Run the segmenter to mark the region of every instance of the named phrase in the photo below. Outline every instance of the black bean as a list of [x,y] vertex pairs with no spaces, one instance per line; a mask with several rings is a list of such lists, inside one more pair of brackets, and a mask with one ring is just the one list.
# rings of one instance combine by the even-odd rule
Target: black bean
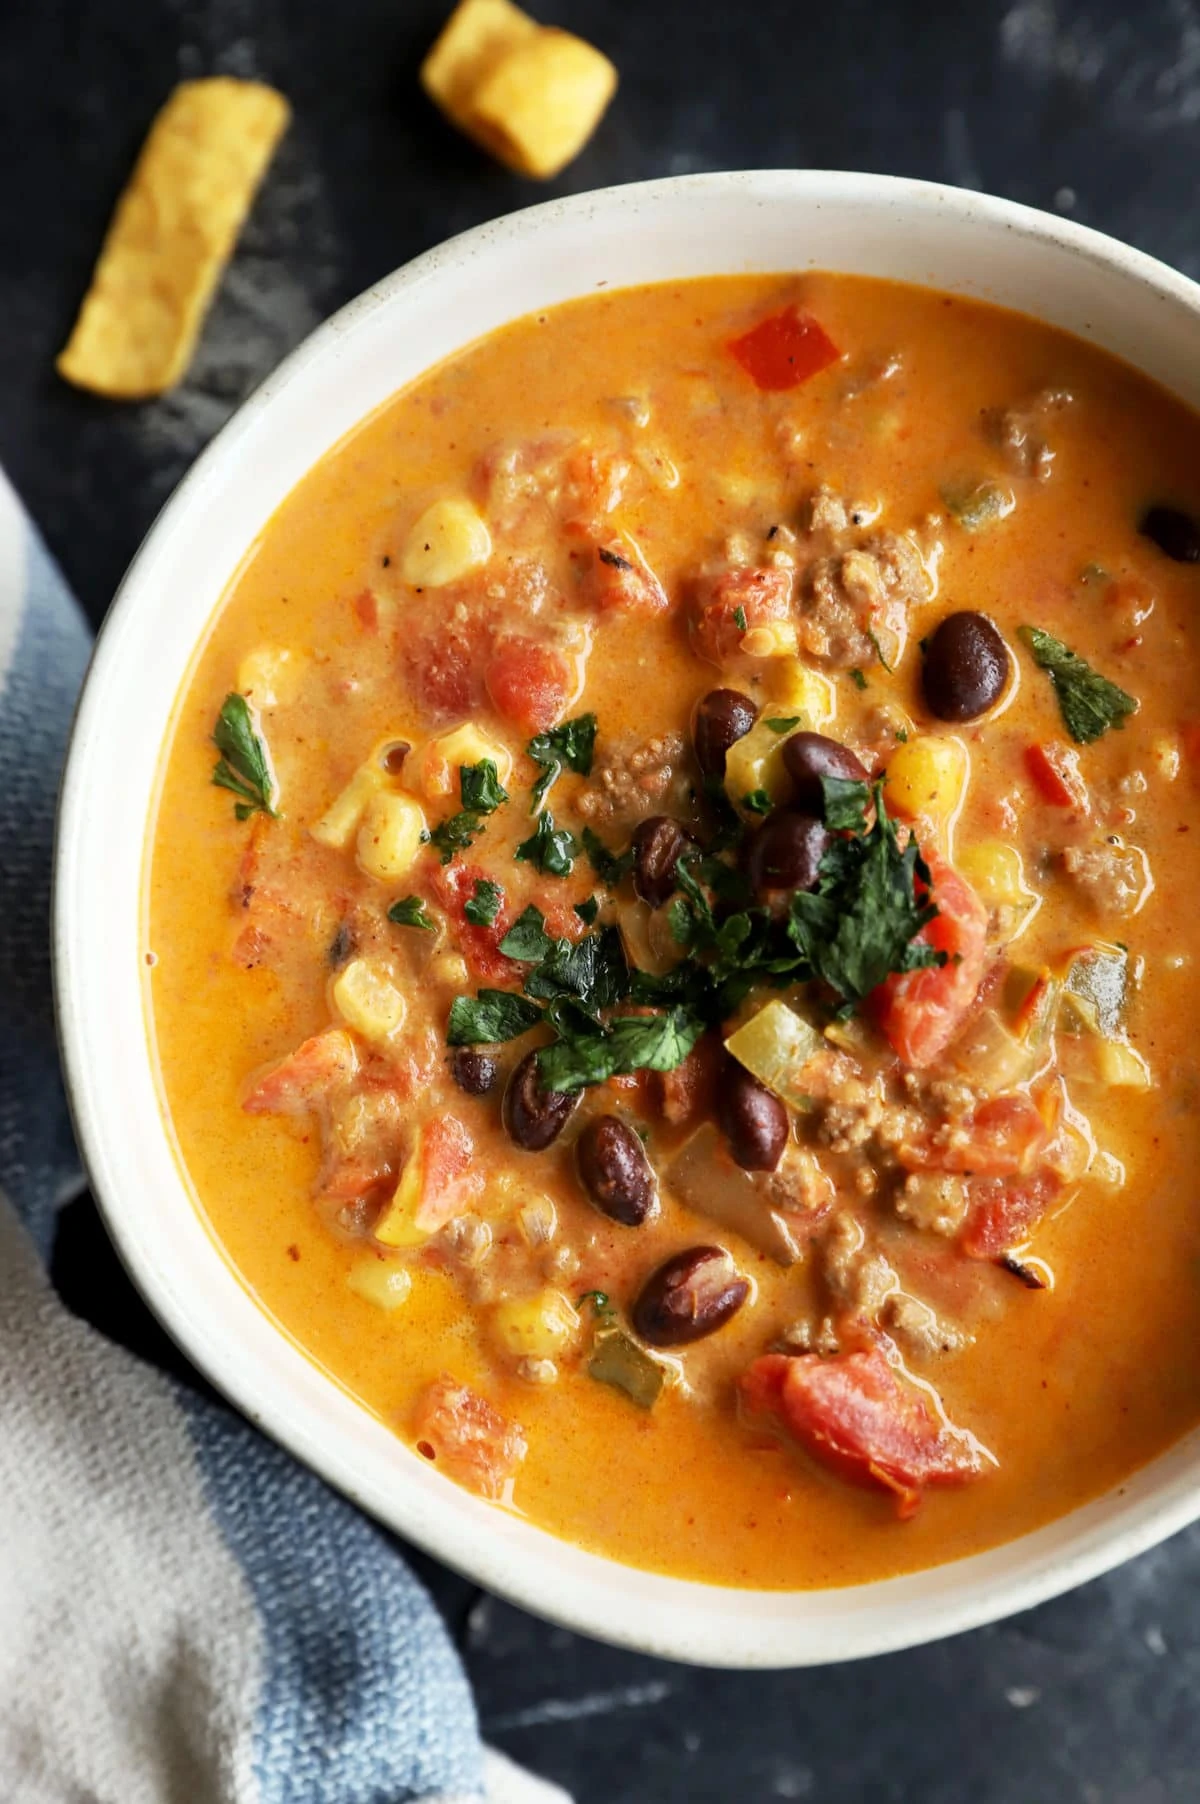
[[827,736],[811,731],[799,731],[785,741],[782,754],[785,767],[792,781],[794,805],[821,819],[825,811],[821,777],[829,777],[862,782],[869,781],[868,772],[852,750]]
[[680,857],[696,843],[679,823],[667,816],[654,816],[640,823],[633,835],[632,846],[634,857],[633,883],[636,893],[653,908],[661,907],[676,890],[676,873]]
[[733,1158],[743,1169],[772,1171],[777,1167],[789,1135],[789,1122],[786,1108],[781,1100],[732,1057],[727,1057],[722,1073],[718,1098],[718,1116]]
[[1168,557],[1175,561],[1186,563],[1200,563],[1200,526],[1192,516],[1180,509],[1163,505],[1154,505],[1146,509],[1139,523],[1139,532],[1148,538]]
[[692,736],[695,753],[702,775],[707,779],[722,779],[725,773],[727,752],[734,743],[750,731],[757,718],[757,707],[743,692],[731,689],[717,689],[704,696],[697,705],[692,726]]
[[452,1063],[452,1074],[457,1086],[469,1095],[482,1095],[488,1093],[495,1085],[499,1071],[498,1063],[494,1057],[467,1047],[460,1047],[454,1051]]
[[779,891],[811,890],[817,882],[821,860],[830,842],[830,834],[822,823],[810,814],[777,809],[746,843],[745,868],[755,894],[761,900]]
[[707,1336],[728,1322],[746,1300],[750,1287],[726,1249],[716,1246],[697,1246],[677,1254],[660,1266],[645,1283],[631,1313],[633,1326],[642,1339],[654,1346],[665,1347],[684,1345]]
[[536,1049],[525,1056],[511,1074],[503,1099],[502,1118],[509,1135],[520,1148],[532,1151],[542,1151],[557,1138],[581,1100],[581,1092],[559,1092],[546,1090],[541,1084]]
[[613,1115],[604,1114],[591,1119],[581,1132],[576,1147],[577,1164],[581,1180],[595,1206],[609,1218],[626,1226],[639,1226],[651,1215],[657,1200],[657,1181],[640,1137],[633,1128]]
[[995,624],[986,615],[973,611],[960,611],[943,618],[925,645],[922,677],[925,700],[932,713],[940,720],[956,722],[976,719],[995,705],[1002,695],[1009,679],[1010,661],[1008,650]]

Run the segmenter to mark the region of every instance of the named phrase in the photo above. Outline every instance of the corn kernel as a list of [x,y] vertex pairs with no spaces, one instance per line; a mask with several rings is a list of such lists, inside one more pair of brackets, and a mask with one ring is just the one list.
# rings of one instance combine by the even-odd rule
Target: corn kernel
[[301,660],[285,647],[260,646],[245,654],[238,666],[236,687],[251,703],[261,709],[271,709],[292,699],[298,687],[301,674]]
[[357,828],[367,805],[385,784],[385,772],[379,764],[369,761],[358,769],[327,811],[310,829],[313,838],[332,849],[345,849]]
[[384,1310],[391,1311],[401,1307],[407,1300],[412,1290],[412,1277],[407,1268],[390,1264],[373,1256],[357,1262],[350,1271],[347,1282],[350,1289],[365,1300]]
[[809,730],[816,730],[833,720],[836,710],[836,690],[831,680],[794,657],[783,657],[769,668],[767,674],[768,689],[773,704],[778,704],[779,711],[800,716],[800,725]]
[[430,741],[423,750],[415,765],[417,786],[431,799],[441,799],[458,793],[458,768],[489,760],[495,765],[500,785],[507,786],[512,776],[513,758],[507,747],[472,723],[464,723],[450,733]]
[[569,1347],[580,1331],[580,1317],[567,1297],[557,1290],[546,1290],[531,1298],[504,1302],[497,1307],[493,1316],[493,1324],[497,1337],[508,1352],[516,1358],[553,1358]]
[[772,803],[780,803],[790,795],[792,786],[783,763],[782,751],[786,736],[775,732],[761,718],[750,731],[731,746],[726,754],[725,790],[735,806],[741,807],[746,795],[760,789],[765,791]]
[[890,811],[928,821],[943,850],[948,849],[951,832],[966,793],[969,765],[967,749],[963,742],[953,737],[920,736],[896,747],[887,769],[886,799]]
[[359,958],[349,962],[338,975],[331,986],[332,1001],[343,1020],[371,1043],[385,1044],[402,1026],[407,1012],[405,998],[393,981],[389,969],[379,959]]
[[427,972],[432,980],[443,983],[457,991],[465,990],[469,982],[469,970],[466,960],[461,955],[450,952],[438,953],[430,962]]
[[1039,904],[1041,899],[1038,894],[1025,880],[1023,861],[1017,848],[1002,841],[981,841],[961,850],[958,859],[959,869],[987,904],[994,907],[1029,909]]
[[1177,779],[1181,766],[1181,752],[1179,742],[1172,737],[1160,736],[1153,741],[1150,750],[1150,757],[1157,774],[1169,783]]
[[776,658],[795,657],[798,649],[796,625],[789,621],[772,621],[762,625],[751,628],[742,637],[739,649],[745,655],[758,658]]
[[426,827],[424,814],[419,804],[409,795],[380,790],[367,804],[358,830],[356,847],[359,866],[366,874],[383,882],[395,882],[410,870],[420,851]]
[[469,500],[464,497],[445,497],[430,505],[409,531],[400,560],[401,575],[406,583],[419,588],[438,588],[456,581],[487,563],[492,551],[491,536],[485,523]]

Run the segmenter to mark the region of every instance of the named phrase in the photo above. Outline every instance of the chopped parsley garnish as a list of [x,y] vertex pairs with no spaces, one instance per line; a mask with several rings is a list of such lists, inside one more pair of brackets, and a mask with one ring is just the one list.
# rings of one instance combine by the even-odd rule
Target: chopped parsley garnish
[[918,901],[918,888],[927,899],[931,879],[914,837],[901,852],[894,824],[886,814],[882,784],[874,784],[875,822],[866,827],[867,786],[825,777],[826,821],[844,831],[854,819],[853,837],[833,839],[822,857],[816,891],[793,894],[787,930],[810,972],[827,983],[849,1004],[855,1004],[891,975],[947,962],[945,954],[915,938],[938,913],[931,900]]
[[459,768],[460,790],[463,811],[484,814],[492,812],[510,799],[499,781],[497,766],[491,759],[485,759],[474,765],[464,765]]
[[859,690],[865,690],[868,686],[867,678],[861,668],[854,667],[849,670],[849,676]]
[[211,739],[221,754],[212,772],[212,784],[230,790],[236,799],[234,810],[237,819],[242,822],[258,810],[273,818],[278,818],[273,802],[276,787],[266,743],[255,727],[255,716],[245,697],[235,691],[225,697]]
[[898,743],[907,743],[909,738],[908,730],[902,728],[895,728],[895,737]]
[[867,783],[859,780],[826,776],[821,779],[824,802],[823,816],[825,824],[831,831],[857,833],[862,831],[870,796]]
[[1017,632],[1039,666],[1048,673],[1057,698],[1063,722],[1072,739],[1078,744],[1091,744],[1112,727],[1122,728],[1139,704],[1135,698],[1095,670],[1061,641],[1039,628],[1023,625]]
[[787,734],[800,725],[801,719],[800,715],[768,718],[765,723],[768,728],[779,735]]
[[547,808],[538,817],[534,834],[517,846],[514,857],[519,861],[530,862],[546,875],[565,877],[573,870],[573,858],[579,850],[579,843],[568,829],[555,829],[552,813]]
[[594,924],[599,911],[599,902],[597,897],[593,895],[585,901],[575,904],[573,911],[585,925],[590,926]]
[[503,891],[500,885],[489,879],[476,879],[473,896],[464,903],[464,916],[467,921],[479,926],[489,926],[494,924],[503,900]]
[[577,1297],[575,1307],[580,1310],[585,1303],[591,1302],[597,1316],[612,1313],[612,1308],[608,1294],[601,1290],[596,1289],[583,1292]]
[[601,1010],[614,1006],[628,995],[630,975],[621,935],[615,926],[608,926],[575,942],[565,939],[552,941],[549,951],[524,981],[526,994],[539,1000],[553,1002],[560,998],[570,999],[583,1013],[595,1020]]
[[451,1007],[446,1042],[451,1046],[498,1043],[520,1037],[541,1019],[542,1010],[519,994],[484,988],[474,997],[456,997]]
[[457,852],[469,849],[478,833],[484,829],[482,819],[478,811],[464,810],[449,817],[432,830],[428,836],[431,844],[438,850],[442,864],[449,864]]
[[734,608],[733,618],[736,626],[740,632],[745,633],[748,629],[747,615],[744,606],[740,604]]
[[409,895],[394,902],[387,911],[388,919],[396,924],[430,931],[435,930],[435,924],[428,916],[424,899],[414,895]]
[[[488,990],[455,1001],[450,1018],[451,1045],[511,1039],[538,1023],[556,1036],[537,1052],[541,1082],[549,1090],[568,1092],[637,1070],[671,1070],[681,1063],[707,1029],[725,1023],[752,990],[818,979],[832,990],[846,1012],[891,974],[945,963],[945,955],[917,938],[938,913],[930,894],[930,874],[914,838],[901,850],[895,826],[886,813],[882,786],[828,777],[823,780],[824,820],[835,835],[822,857],[816,891],[795,893],[785,917],[752,903],[744,874],[734,864],[712,853],[682,858],[676,870],[679,893],[670,906],[670,926],[684,956],[661,975],[630,967],[619,930],[610,924],[575,940],[550,934],[542,911],[530,904],[501,940],[500,951],[527,965],[522,994]],[[597,914],[594,898],[576,907],[590,926]],[[548,842],[557,835],[548,813],[538,826]],[[629,1001],[651,1012],[614,1013]]]
[[605,1024],[575,1022],[566,1018],[556,1021],[560,1038],[538,1052],[538,1067],[544,1088],[566,1093],[641,1069],[665,1071],[677,1067],[693,1048],[705,1028],[705,1021],[680,1005],[656,1015],[618,1017]]
[[634,861],[632,847],[619,856],[610,851],[590,826],[584,826],[581,837],[582,849],[598,879],[610,887],[616,887],[632,869]]
[[534,905],[529,904],[498,944],[500,952],[515,960],[533,963],[541,962],[555,943],[545,929],[543,913]]
[[565,767],[587,777],[591,772],[597,728],[596,715],[587,713],[536,736],[527,744],[528,755],[543,768],[531,792],[535,811]]
[[742,800],[742,805],[747,811],[761,815],[768,815],[772,810],[773,805],[771,798],[764,788],[759,787],[745,795]]
[[879,663],[888,674],[894,674],[893,666],[889,664],[884,654],[877,636],[873,630],[867,628],[866,635],[875,651]]

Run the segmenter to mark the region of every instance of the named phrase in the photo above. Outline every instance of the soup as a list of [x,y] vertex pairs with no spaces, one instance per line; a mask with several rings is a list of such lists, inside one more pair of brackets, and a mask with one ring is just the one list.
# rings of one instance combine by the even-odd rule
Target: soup
[[990,306],[879,281],[818,274],[709,279],[594,296],[509,325],[420,378],[326,456],[272,518],[223,599],[178,705],[149,853],[146,982],[165,1107],[198,1206],[243,1282],[310,1357],[450,1479],[578,1544],[628,1563],[719,1584],[785,1589],[863,1582],[956,1558],[1016,1537],[1117,1484],[1200,1418],[1200,1212],[1180,1175],[1196,1163],[1197,714],[1193,614],[1200,577],[1200,423],[1145,378],[1078,340]]

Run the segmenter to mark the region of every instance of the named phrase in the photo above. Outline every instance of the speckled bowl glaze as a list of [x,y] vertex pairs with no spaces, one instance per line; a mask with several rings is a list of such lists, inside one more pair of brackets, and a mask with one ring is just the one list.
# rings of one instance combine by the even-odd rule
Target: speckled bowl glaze
[[458,237],[381,282],[322,327],[259,389],[203,455],[164,509],[127,575],[100,639],[76,720],[63,790],[57,857],[54,934],[61,1041],[79,1140],[110,1233],[145,1298],[190,1358],[256,1423],[390,1527],[499,1593],[575,1628],[659,1655],[725,1666],[800,1666],[877,1653],[964,1630],[1036,1604],[1141,1552],[1200,1516],[1200,1431],[1105,1497],[1012,1544],[922,1573],[854,1588],[783,1594],[718,1588],[634,1570],[575,1548],[443,1480],[304,1356],[256,1305],[202,1225],[175,1157],[148,1044],[143,959],[143,865],[162,749],[178,692],[230,577],[277,505],[325,451],[390,394],[450,353],[516,316],[596,289],[715,273],[827,268],[920,282],[1022,309],[1118,353],[1194,405],[1200,404],[1200,288],[1148,257],[1073,224],[976,194],[890,178],[821,172],[765,172],[690,177],[616,189],[537,207]]

